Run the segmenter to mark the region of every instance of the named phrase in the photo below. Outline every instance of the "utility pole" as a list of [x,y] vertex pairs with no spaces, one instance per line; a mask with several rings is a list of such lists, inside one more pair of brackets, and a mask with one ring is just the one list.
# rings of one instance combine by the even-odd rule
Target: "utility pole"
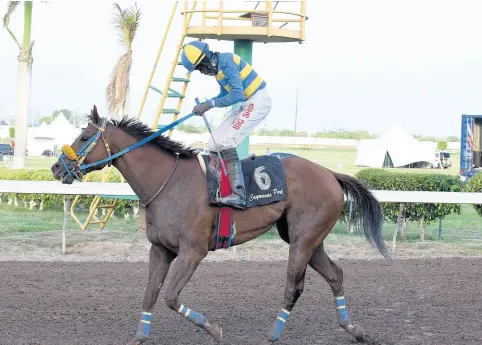
[[296,136],[297,130],[297,124],[298,108],[298,88],[296,88],[296,97],[295,114],[295,123],[294,130]]

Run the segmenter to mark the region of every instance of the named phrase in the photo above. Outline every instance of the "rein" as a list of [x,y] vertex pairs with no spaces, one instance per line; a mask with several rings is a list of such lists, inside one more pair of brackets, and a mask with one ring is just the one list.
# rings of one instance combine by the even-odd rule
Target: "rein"
[[[113,160],[145,144],[193,116],[197,114],[193,112],[177,120],[157,131],[149,136],[134,144],[113,155],[111,153],[110,148],[103,134],[104,134],[107,124],[107,118],[101,118],[101,125],[99,126],[93,123],[88,123],[97,129],[97,131],[77,153],[68,145],[64,145],[62,148],[62,153],[59,158],[60,161],[67,172],[71,177],[81,182],[86,173],[86,169],[106,163],[107,163],[110,168]],[[93,163],[86,164],[82,164],[86,157],[94,148],[102,136],[102,138],[108,154],[108,157]],[[177,154],[175,163],[168,177],[164,183],[149,201],[145,204],[141,203],[144,208],[161,192],[173,174],[178,164],[179,158],[179,154]],[[65,160],[65,157],[78,163],[70,169]]]

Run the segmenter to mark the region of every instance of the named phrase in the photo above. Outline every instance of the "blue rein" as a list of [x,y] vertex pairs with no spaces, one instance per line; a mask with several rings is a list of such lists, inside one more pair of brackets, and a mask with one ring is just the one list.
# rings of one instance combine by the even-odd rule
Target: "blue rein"
[[140,141],[113,155],[97,162],[92,163],[79,166],[81,170],[82,170],[105,163],[114,159],[139,147],[150,141],[167,131],[193,116],[197,114],[193,112],[193,113],[187,115],[175,121]]
[[[86,169],[103,164],[108,162],[109,164],[112,160],[141,146],[157,137],[193,116],[197,114],[193,112],[173,122],[147,137],[138,142],[115,154],[111,155],[99,161],[87,164],[78,165],[71,169],[73,170],[77,167],[80,173],[86,174]],[[107,123],[105,123],[105,127],[101,128],[97,127],[99,129],[80,150],[77,154],[78,157],[83,157],[87,155],[93,148],[92,144],[96,145],[101,135],[105,129]],[[71,171],[64,160],[64,154],[60,155],[60,160],[67,171],[69,175],[77,179],[81,180],[81,178],[77,172]],[[92,149],[88,150],[90,146]]]

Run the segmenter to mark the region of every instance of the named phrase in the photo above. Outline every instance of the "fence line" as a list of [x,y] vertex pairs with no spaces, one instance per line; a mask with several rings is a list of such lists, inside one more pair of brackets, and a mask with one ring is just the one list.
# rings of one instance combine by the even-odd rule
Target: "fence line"
[[[24,181],[0,180],[0,193],[41,194],[76,195],[96,195],[123,196],[136,196],[131,187],[126,183],[75,182],[71,185],[66,185],[56,181]],[[454,192],[409,191],[370,190],[379,202],[432,203],[476,204],[482,204],[482,193]]]

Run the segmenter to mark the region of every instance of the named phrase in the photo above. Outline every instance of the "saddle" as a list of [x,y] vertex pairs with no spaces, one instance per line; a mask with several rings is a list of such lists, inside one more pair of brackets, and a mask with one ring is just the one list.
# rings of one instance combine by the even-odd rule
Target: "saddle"
[[[266,205],[286,200],[287,196],[286,177],[280,158],[286,156],[274,154],[258,156],[252,154],[246,158],[242,159],[241,163],[245,184],[247,209],[254,207]],[[235,228],[233,218],[234,209],[231,205],[219,204],[217,196],[225,196],[230,194],[231,190],[230,182],[228,177],[224,172],[218,156],[213,154],[209,154],[199,153],[197,157],[201,168],[207,179],[208,191],[208,198],[211,205],[221,207],[218,220],[218,228],[216,242],[216,249],[230,247],[232,238],[235,233]]]

